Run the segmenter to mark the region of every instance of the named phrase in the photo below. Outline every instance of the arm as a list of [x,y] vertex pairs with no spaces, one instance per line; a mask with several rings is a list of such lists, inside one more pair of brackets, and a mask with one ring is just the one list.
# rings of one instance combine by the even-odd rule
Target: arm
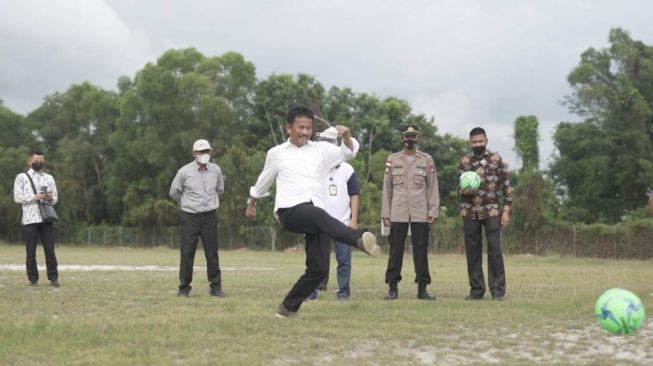
[[385,166],[385,170],[383,182],[382,195],[382,204],[381,217],[385,226],[388,227],[390,226],[392,193],[392,164],[389,158]]
[[439,188],[437,174],[435,166],[433,160],[430,158],[427,167],[427,211],[428,209],[427,218],[427,222],[431,223],[438,219],[439,203],[440,205]]
[[47,199],[52,202],[53,206],[54,205],[58,202],[58,192],[57,188],[56,183],[53,177],[51,177],[51,192],[48,192],[48,197]]
[[273,150],[269,150],[266,156],[266,160],[263,169],[260,174],[255,185],[250,188],[250,196],[248,200],[245,214],[248,219],[254,219],[256,216],[256,199],[268,196],[269,194],[269,189],[274,181],[278,173],[277,168],[276,161]]
[[169,195],[175,202],[179,203],[181,202],[181,198],[183,191],[183,180],[181,172],[181,170],[179,170],[174,178],[170,188]]
[[220,168],[218,166],[218,178],[216,188],[218,195],[222,194],[224,191],[224,181],[222,173]]
[[503,211],[501,219],[501,223],[502,227],[508,226],[510,219],[511,208],[512,200],[512,189],[508,173],[508,167],[504,164],[501,158],[500,165],[501,167],[499,171],[500,176],[502,183],[503,200],[504,202]]
[[352,173],[347,182],[348,194],[350,198],[351,220],[350,227],[356,229],[358,225],[358,217],[359,201],[360,187],[355,172],[352,171]]

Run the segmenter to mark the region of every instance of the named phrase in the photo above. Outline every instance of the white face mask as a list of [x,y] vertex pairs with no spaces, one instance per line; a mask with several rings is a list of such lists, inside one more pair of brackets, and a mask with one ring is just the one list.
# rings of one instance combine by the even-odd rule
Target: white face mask
[[209,154],[203,154],[196,157],[196,161],[200,164],[204,165],[208,163],[211,157],[211,155]]

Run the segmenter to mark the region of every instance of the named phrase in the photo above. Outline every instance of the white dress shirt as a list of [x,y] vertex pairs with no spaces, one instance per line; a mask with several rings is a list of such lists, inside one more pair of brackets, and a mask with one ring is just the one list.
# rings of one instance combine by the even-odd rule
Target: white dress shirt
[[[35,194],[31,184],[25,173],[21,173],[16,176],[14,186],[14,198],[15,202],[22,205],[22,225],[34,224],[43,222],[38,206],[38,202],[32,198]],[[30,168],[27,172],[33,180],[37,192],[40,192],[41,187],[48,186],[47,191],[52,193],[52,205],[56,204],[58,200],[58,192],[54,178],[50,175],[41,171],[37,172]]]
[[268,196],[271,185],[276,179],[276,192],[274,212],[281,208],[290,208],[301,203],[312,202],[316,207],[325,208],[328,177],[331,169],[346,160],[354,158],[359,148],[359,143],[352,137],[353,151],[348,148],[343,144],[339,147],[328,142],[320,141],[311,141],[300,147],[293,144],[289,140],[268,150],[264,167],[255,185],[250,188],[250,195],[256,199]]

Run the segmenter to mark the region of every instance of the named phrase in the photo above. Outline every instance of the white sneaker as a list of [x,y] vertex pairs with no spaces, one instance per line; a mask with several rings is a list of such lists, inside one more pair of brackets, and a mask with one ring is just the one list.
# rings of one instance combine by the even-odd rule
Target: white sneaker
[[358,242],[358,248],[370,256],[375,257],[379,255],[382,249],[377,245],[376,236],[370,232],[364,232]]

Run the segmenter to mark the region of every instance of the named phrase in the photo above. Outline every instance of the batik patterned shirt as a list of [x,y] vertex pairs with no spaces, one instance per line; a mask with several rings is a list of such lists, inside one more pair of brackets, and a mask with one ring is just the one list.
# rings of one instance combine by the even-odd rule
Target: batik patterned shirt
[[[472,153],[465,156],[461,161],[459,165],[459,172],[458,179],[463,172],[472,171],[476,172],[481,177],[481,184],[475,195],[466,195],[460,194],[461,199],[460,204],[460,216],[470,219],[480,220],[501,215],[502,211],[509,211],[512,201],[512,189],[508,174],[508,168],[499,154],[486,152],[479,157]],[[499,193],[501,190],[503,198],[502,205],[499,200]]]
[[14,184],[14,198],[15,202],[22,205],[22,218],[21,223],[24,225],[39,223],[43,222],[38,205],[38,201],[33,199],[35,193],[31,184],[26,174],[30,174],[36,189],[38,193],[42,187],[47,186],[47,191],[52,193],[52,205],[56,204],[58,200],[58,194],[56,184],[54,178],[50,175],[41,171],[37,172],[30,168],[26,173],[24,172],[17,175]]

